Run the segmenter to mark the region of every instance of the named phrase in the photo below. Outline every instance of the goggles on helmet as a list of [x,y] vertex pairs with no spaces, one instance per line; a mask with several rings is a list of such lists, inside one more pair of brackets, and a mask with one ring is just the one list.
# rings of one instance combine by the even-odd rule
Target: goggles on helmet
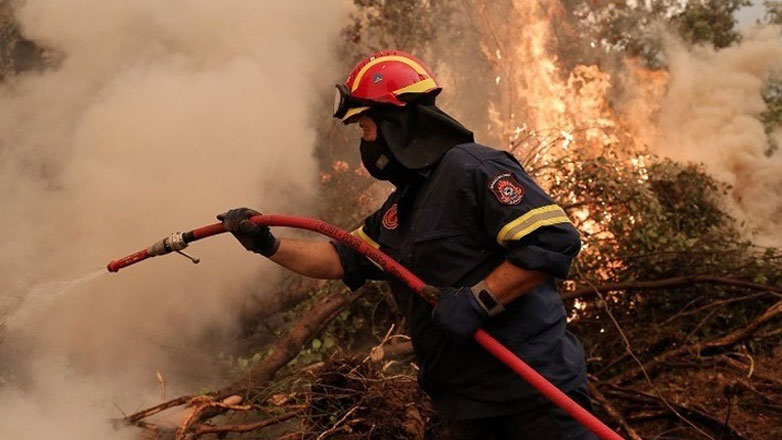
[[370,107],[378,104],[376,101],[354,97],[350,93],[345,85],[337,83],[334,102],[334,110],[333,117],[340,119],[344,118],[348,111],[351,109],[363,107]]

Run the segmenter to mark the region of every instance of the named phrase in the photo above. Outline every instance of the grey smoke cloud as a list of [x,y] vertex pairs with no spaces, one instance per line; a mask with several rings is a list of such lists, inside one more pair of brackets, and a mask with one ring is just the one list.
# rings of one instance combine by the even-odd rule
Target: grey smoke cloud
[[[27,1],[17,13],[26,37],[56,50],[61,59],[57,68],[16,77],[0,89],[0,230],[4,231],[0,256],[0,314],[15,309],[35,284],[81,276],[170,233],[212,222],[215,214],[232,207],[250,205],[267,212],[307,213],[314,200],[316,182],[311,107],[338,75],[331,51],[347,9],[342,0],[269,2],[245,1],[107,2],[103,0]],[[191,250],[204,261],[197,267],[177,256],[165,257],[74,289],[33,315],[0,345],[6,368],[12,369],[8,347],[23,347],[22,353],[38,361],[25,361],[24,379],[5,387],[0,397],[0,437],[27,438],[108,438],[105,415],[118,416],[116,409],[96,404],[111,401],[133,408],[156,386],[155,370],[167,371],[186,360],[176,357],[197,349],[189,345],[211,326],[230,327],[230,307],[240,300],[249,281],[260,279],[259,290],[276,279],[277,272],[259,257],[248,254],[226,236],[202,243]],[[79,425],[61,426],[58,403],[85,410]],[[169,377],[173,392],[190,378]],[[22,429],[35,422],[36,430]],[[61,410],[76,417],[80,412]]]
[[656,138],[650,141],[654,151],[678,160],[703,163],[715,177],[732,185],[728,198],[728,208],[747,232],[759,245],[782,246],[782,174],[782,156],[777,152],[769,157],[765,154],[770,146],[770,140],[782,141],[782,131],[778,130],[769,136],[765,132],[760,116],[766,108],[761,96],[764,85],[773,72],[782,72],[782,34],[779,27],[767,26],[747,30],[742,42],[720,50],[704,47],[688,48],[670,41],[666,51],[669,62],[670,79],[667,92],[661,104]]

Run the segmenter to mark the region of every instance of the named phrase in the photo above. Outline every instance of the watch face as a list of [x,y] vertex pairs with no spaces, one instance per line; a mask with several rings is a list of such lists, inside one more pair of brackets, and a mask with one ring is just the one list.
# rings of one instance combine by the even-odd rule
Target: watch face
[[498,304],[487,290],[481,290],[478,295],[480,301],[490,310],[498,306]]

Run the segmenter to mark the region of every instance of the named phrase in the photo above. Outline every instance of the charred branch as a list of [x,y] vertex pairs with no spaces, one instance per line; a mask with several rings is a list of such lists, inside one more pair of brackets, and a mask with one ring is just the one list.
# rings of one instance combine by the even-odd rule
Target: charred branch
[[626,370],[613,378],[611,382],[619,384],[634,378],[643,373],[643,371],[649,372],[664,363],[686,353],[693,353],[700,354],[703,350],[726,347],[737,343],[749,337],[764,325],[778,317],[782,316],[782,302],[778,302],[771,306],[762,314],[745,326],[722,336],[705,342],[699,342],[682,346],[665,352],[659,355],[639,366]]
[[654,290],[683,287],[696,284],[709,284],[736,287],[752,290],[763,291],[772,293],[782,295],[782,288],[750,282],[743,280],[726,277],[699,275],[697,276],[687,276],[651,281],[644,281],[620,283],[613,283],[594,286],[584,286],[568,292],[563,292],[561,296],[563,300],[579,299],[594,296],[598,293],[605,293],[615,291],[623,291]]
[[[652,404],[659,407],[666,408],[670,405],[687,418],[696,422],[704,428],[709,430],[719,438],[727,440],[749,440],[745,436],[719,418],[691,406],[680,403],[676,403],[664,400],[659,396],[649,393],[631,388],[620,387],[614,384],[604,383],[601,382],[595,386],[603,388],[605,393],[616,397],[625,401],[632,401],[647,404]],[[679,417],[670,410],[667,414],[668,417]],[[661,413],[655,413],[656,418],[663,414]]]
[[291,419],[297,416],[297,413],[289,413],[283,415],[263,420],[258,422],[245,424],[234,424],[217,426],[208,424],[199,424],[195,426],[192,433],[187,439],[194,440],[205,434],[216,434],[219,436],[223,436],[229,433],[244,433],[256,431]]
[[588,383],[588,389],[590,394],[600,405],[607,414],[617,422],[632,440],[642,440],[642,439],[631,425],[627,421],[623,415],[619,411],[605,396],[604,394],[591,383]]

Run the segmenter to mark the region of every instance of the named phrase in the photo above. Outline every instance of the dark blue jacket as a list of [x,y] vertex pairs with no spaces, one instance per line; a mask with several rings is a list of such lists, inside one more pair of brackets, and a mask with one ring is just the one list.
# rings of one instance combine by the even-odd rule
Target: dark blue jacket
[[[487,322],[483,328],[566,393],[585,383],[584,351],[575,337],[566,330],[566,313],[556,288],[555,279],[567,277],[571,261],[580,250],[580,237],[561,208],[529,177],[512,155],[473,143],[456,145],[419,181],[391,194],[381,208],[366,219],[365,224],[353,233],[401,263],[428,284],[436,286],[471,286],[480,281],[505,260],[522,268],[541,271],[550,275],[547,282],[506,305],[506,311]],[[431,320],[432,307],[396,280],[389,279],[397,301],[406,315],[418,366],[420,384],[431,396],[440,414],[450,420],[506,415],[520,412],[543,402],[538,393],[476,343],[455,340]],[[345,271],[344,281],[352,290],[360,287],[368,279],[385,279],[383,273],[368,260],[340,243],[334,243]]]

